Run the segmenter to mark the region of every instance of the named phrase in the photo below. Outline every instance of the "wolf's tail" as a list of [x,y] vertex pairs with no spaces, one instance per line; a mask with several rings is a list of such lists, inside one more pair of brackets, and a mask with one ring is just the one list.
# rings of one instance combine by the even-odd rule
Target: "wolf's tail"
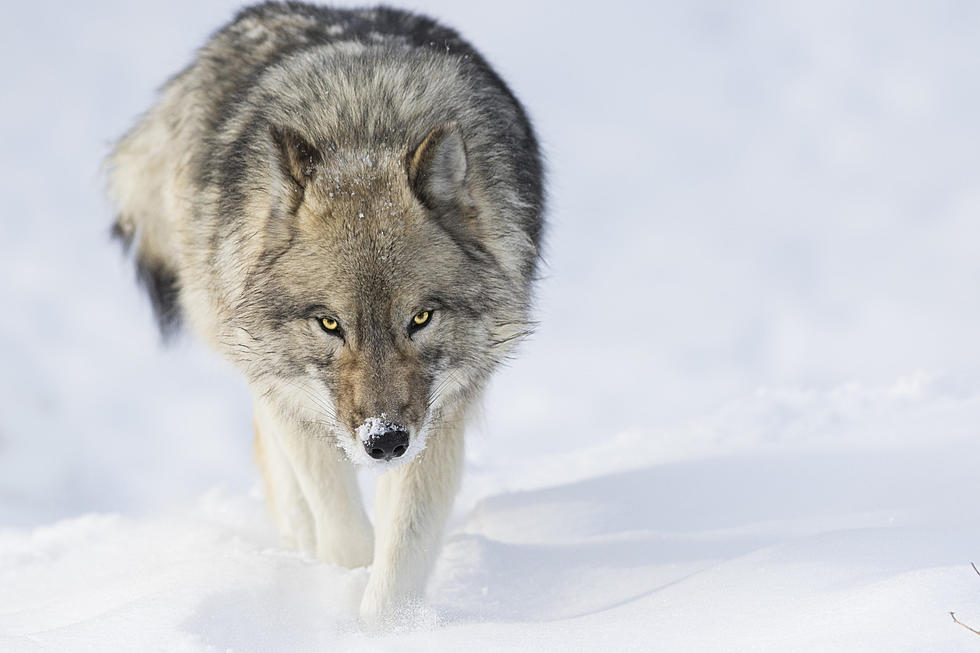
[[112,236],[121,242],[127,251],[133,250],[138,279],[150,298],[161,333],[165,340],[175,334],[180,327],[181,315],[179,301],[181,284],[178,273],[176,240],[178,236],[177,218],[180,201],[178,171],[183,163],[177,140],[163,117],[162,107],[158,106],[147,114],[117,143],[105,162],[109,198],[118,211],[116,220],[111,229]]

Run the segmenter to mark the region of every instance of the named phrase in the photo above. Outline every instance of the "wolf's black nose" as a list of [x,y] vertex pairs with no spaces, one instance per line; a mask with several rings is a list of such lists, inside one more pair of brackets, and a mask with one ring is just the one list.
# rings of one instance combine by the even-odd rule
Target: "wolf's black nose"
[[365,442],[364,446],[368,454],[373,458],[379,460],[389,460],[403,455],[407,449],[409,441],[409,435],[407,431],[399,429],[392,429],[379,434],[374,435]]

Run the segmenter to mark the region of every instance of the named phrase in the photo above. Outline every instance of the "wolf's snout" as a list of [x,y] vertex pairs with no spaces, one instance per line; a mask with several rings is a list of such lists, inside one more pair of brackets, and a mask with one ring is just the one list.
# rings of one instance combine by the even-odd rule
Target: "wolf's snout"
[[407,431],[395,428],[376,435],[372,435],[364,444],[365,449],[370,457],[377,460],[390,460],[402,456],[407,449],[409,441],[409,435]]

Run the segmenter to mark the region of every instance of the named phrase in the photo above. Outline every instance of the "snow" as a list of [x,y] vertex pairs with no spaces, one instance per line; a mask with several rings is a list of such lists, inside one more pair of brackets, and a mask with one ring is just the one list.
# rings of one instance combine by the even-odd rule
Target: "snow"
[[357,433],[358,437],[361,442],[366,442],[373,437],[377,436],[384,433],[392,428],[392,423],[388,421],[386,415],[384,413],[379,417],[368,417],[357,429]]
[[368,572],[326,566],[280,547],[264,510],[251,457],[249,393],[235,373],[192,341],[160,349],[148,305],[107,231],[111,218],[97,169],[109,143],[146,107],[155,89],[236,6],[233,2],[111,2],[0,6],[0,64],[5,87],[0,119],[0,307],[0,651],[227,651],[396,650],[967,651],[979,643],[948,614],[980,627],[980,580],[968,564],[980,558],[980,527],[972,520],[980,426],[980,219],[980,47],[980,7],[959,3],[609,3],[572,10],[557,2],[472,5],[435,0],[415,4],[462,30],[492,61],[533,114],[549,158],[551,220],[536,336],[497,378],[468,442],[466,474],[424,608],[409,631],[380,635],[362,633],[354,615]]

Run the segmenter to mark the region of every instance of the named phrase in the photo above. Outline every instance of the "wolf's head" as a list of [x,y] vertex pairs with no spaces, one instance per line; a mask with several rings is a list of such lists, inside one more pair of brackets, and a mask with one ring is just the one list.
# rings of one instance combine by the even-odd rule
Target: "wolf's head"
[[469,160],[462,130],[456,123],[446,123],[432,129],[418,142],[399,147],[353,147],[314,141],[292,128],[272,127],[267,141],[277,168],[266,177],[270,187],[249,193],[256,218],[238,244],[238,250],[254,252],[235,272],[246,276],[219,340],[228,354],[283,411],[319,431],[333,435],[352,461],[377,466],[411,459],[423,449],[427,432],[450,410],[471,398],[517,339],[527,333],[528,258],[534,260],[534,243],[495,213],[485,182]]

